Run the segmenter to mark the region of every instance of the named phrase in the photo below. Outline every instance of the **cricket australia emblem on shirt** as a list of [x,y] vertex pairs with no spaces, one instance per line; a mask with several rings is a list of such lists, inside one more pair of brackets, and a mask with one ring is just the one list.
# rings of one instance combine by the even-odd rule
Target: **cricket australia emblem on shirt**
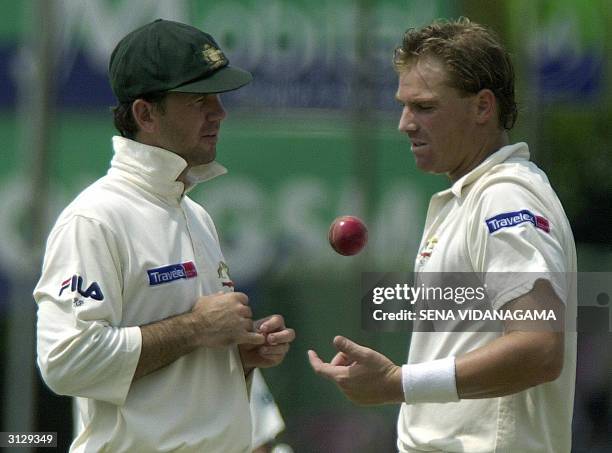
[[438,242],[438,238],[435,236],[431,236],[426,242],[425,246],[421,252],[419,253],[418,260],[421,265],[430,257],[434,249],[434,248]]
[[234,284],[232,280],[230,279],[229,274],[229,268],[225,262],[221,261],[220,260],[219,265],[217,271],[219,280],[222,280],[222,286],[227,287],[233,288]]

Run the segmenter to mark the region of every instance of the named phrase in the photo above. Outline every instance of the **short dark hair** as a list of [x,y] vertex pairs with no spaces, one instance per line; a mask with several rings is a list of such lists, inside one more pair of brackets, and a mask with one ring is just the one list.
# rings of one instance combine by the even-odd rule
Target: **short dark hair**
[[494,93],[499,105],[499,125],[509,131],[514,125],[518,114],[514,90],[514,70],[510,56],[504,48],[496,34],[485,26],[472,22],[464,16],[456,20],[437,20],[425,27],[418,29],[411,28],[405,32],[402,45],[395,49],[393,65],[398,72],[405,70],[421,57],[434,57],[444,64],[449,75],[449,85],[465,93],[475,94],[484,89],[489,89]]
[[[132,113],[132,105],[134,100],[125,102],[121,102],[116,106],[111,109],[114,117],[114,126],[122,136],[130,139],[134,139],[139,129]],[[155,105],[162,113],[165,113],[165,100],[168,92],[166,90],[162,92],[156,92],[143,95],[140,98]]]

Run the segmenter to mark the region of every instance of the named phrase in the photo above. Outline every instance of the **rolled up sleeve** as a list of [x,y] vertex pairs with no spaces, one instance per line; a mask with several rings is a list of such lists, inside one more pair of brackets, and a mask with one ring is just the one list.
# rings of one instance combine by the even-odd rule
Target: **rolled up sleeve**
[[[567,298],[567,258],[561,243],[561,226],[551,209],[528,188],[515,182],[503,182],[487,187],[480,196],[468,229],[469,240],[468,249],[474,268],[485,275],[485,282],[493,308],[498,309],[502,307],[508,302],[530,292],[537,280],[542,279],[550,281],[558,297],[565,302]],[[489,222],[497,217],[509,217],[522,213],[532,221],[522,220],[510,226],[488,227]],[[542,219],[543,227],[536,223],[536,218]]]
[[51,390],[62,395],[85,397],[120,405],[125,402],[140,355],[142,338],[139,326],[122,326],[122,290],[121,265],[114,234],[98,221],[80,216],[75,216],[55,227],[48,240],[41,278],[33,294],[38,305],[37,334],[37,361],[42,377]]

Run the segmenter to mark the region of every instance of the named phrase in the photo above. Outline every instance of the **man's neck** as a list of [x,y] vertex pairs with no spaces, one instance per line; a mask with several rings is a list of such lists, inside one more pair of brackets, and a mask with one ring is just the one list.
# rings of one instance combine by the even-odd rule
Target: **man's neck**
[[478,150],[466,164],[461,168],[454,172],[447,174],[452,184],[455,182],[478,166],[492,154],[494,153],[504,146],[509,145],[509,139],[507,131],[504,130],[500,133],[499,131],[496,133],[486,137],[483,141]]

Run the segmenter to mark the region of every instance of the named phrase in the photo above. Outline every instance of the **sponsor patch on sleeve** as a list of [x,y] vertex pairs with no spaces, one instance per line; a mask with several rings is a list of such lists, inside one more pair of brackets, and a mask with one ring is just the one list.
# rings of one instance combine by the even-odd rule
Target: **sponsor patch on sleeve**
[[499,214],[493,217],[486,219],[485,222],[491,234],[501,229],[515,226],[527,222],[532,223],[537,228],[549,233],[550,231],[550,223],[546,218],[534,214],[528,210],[523,210],[519,211],[509,212]]
[[175,264],[147,270],[147,272],[149,279],[149,285],[153,286],[171,282],[176,280],[193,278],[197,276],[197,272],[195,264],[191,261],[183,263]]

